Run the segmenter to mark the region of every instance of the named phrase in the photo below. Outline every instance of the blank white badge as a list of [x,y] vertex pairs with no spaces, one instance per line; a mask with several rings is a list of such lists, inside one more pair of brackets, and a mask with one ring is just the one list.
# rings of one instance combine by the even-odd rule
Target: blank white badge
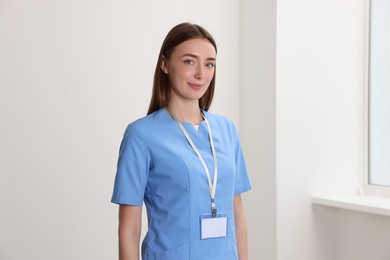
[[201,239],[217,238],[226,237],[227,235],[227,215],[223,213],[221,213],[216,215],[214,218],[211,214],[207,214],[201,215]]

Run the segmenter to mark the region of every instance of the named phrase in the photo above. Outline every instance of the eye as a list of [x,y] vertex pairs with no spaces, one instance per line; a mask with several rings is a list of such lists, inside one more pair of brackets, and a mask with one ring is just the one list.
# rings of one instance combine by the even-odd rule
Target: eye
[[211,69],[215,67],[215,64],[213,63],[207,63],[206,66],[207,68]]
[[194,61],[189,59],[188,59],[183,62],[186,64],[193,65],[194,63]]

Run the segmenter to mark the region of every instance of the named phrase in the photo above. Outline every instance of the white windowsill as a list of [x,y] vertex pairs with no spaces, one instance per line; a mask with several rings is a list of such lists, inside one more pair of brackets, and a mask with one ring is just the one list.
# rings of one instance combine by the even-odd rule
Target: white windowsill
[[320,195],[316,195],[312,197],[312,203],[314,204],[333,207],[344,209],[352,210],[369,213],[390,216],[390,199],[388,198],[372,196],[367,195],[349,194],[322,194]]

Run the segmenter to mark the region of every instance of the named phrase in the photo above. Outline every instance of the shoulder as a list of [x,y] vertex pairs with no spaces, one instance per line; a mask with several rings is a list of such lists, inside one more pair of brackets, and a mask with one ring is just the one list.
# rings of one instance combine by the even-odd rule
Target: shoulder
[[203,111],[205,116],[212,125],[212,123],[227,127],[228,128],[235,128],[235,126],[232,120],[231,120],[225,116],[220,114],[216,114],[204,111]]
[[132,132],[140,136],[142,136],[147,135],[150,131],[154,131],[162,125],[166,119],[166,116],[164,116],[165,111],[161,110],[158,110],[148,115],[138,119],[132,122],[128,125],[126,129],[126,133],[131,132]]
[[205,116],[209,122],[212,128],[217,128],[217,129],[225,134],[228,134],[232,136],[237,136],[237,129],[235,125],[232,120],[223,115],[217,114],[212,113],[204,111]]

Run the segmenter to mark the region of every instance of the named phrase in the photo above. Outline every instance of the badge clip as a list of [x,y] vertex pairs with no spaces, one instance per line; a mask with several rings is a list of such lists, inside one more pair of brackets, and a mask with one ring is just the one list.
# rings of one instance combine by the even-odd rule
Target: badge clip
[[216,217],[217,213],[217,209],[214,207],[213,206],[211,212],[213,217]]

